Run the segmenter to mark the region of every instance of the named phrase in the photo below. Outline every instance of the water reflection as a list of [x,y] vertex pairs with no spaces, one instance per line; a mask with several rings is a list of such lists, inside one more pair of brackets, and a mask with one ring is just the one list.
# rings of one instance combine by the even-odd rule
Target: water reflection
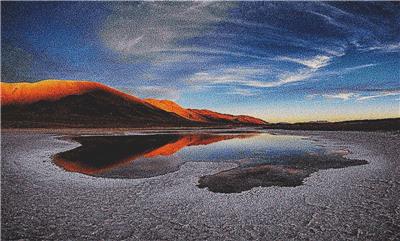
[[208,145],[213,143],[236,138],[242,139],[251,137],[256,134],[246,133],[244,134],[157,134],[126,136],[89,136],[73,137],[72,140],[79,142],[81,146],[71,150],[57,154],[53,157],[54,163],[67,171],[80,173],[95,176],[122,178],[137,178],[157,176],[177,170],[188,158],[177,158],[176,153],[186,147],[204,145]]
[[301,185],[304,179],[312,173],[322,169],[337,168],[365,164],[365,161],[357,160],[350,160],[343,157],[344,153],[335,153],[329,152],[313,141],[296,136],[274,135],[263,133],[191,133],[187,134],[177,133],[123,136],[83,136],[71,138],[75,141],[82,143],[80,147],[54,155],[54,163],[66,170],[96,176],[114,178],[145,178],[164,174],[178,170],[181,165],[186,162],[233,162],[239,166],[233,169],[206,176],[200,178],[198,186],[214,192],[228,193],[241,192],[259,186],[294,186]]

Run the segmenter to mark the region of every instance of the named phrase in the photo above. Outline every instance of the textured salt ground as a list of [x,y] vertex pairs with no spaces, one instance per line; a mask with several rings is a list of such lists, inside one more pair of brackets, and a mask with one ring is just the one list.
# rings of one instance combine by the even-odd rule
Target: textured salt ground
[[196,186],[199,177],[232,168],[234,164],[208,163],[186,163],[176,172],[147,179],[102,179],[63,171],[51,162],[50,155],[76,147],[76,143],[56,139],[56,135],[35,133],[6,131],[2,133],[2,168],[1,172],[2,214],[2,240],[22,239],[65,240],[124,240],[249,240],[253,239],[274,240],[398,240],[400,232],[400,186],[399,179],[400,140],[399,133],[271,131],[275,133],[300,135],[315,139],[318,144],[338,149],[348,149],[351,153],[346,157],[368,160],[368,165],[320,171],[311,175],[302,186],[286,188],[279,187],[257,188],[237,194],[214,193]]

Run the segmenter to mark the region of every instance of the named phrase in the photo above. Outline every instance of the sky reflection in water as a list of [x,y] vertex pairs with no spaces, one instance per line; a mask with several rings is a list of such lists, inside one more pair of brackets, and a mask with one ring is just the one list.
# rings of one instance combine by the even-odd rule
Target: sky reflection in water
[[72,139],[82,144],[80,147],[64,152],[56,154],[54,160],[55,164],[68,171],[81,173],[94,176],[112,178],[146,178],[165,174],[178,170],[180,166],[186,162],[230,162],[237,163],[238,167],[233,169],[200,178],[199,187],[203,188],[207,187],[210,191],[228,193],[245,191],[257,186],[296,186],[302,184],[303,179],[319,169],[338,168],[354,165],[364,164],[367,162],[356,160],[350,160],[337,153],[328,153],[325,149],[308,139],[299,136],[275,135],[264,133],[191,133],[187,134],[177,133],[137,135],[129,136],[87,136],[73,137]]

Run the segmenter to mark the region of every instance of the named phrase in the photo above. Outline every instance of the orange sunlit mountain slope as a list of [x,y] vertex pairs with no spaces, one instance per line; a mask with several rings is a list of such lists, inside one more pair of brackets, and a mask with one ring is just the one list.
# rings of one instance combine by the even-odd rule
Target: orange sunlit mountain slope
[[222,125],[256,125],[265,124],[263,120],[247,116],[238,116],[228,115],[206,110],[186,109],[171,101],[165,100],[148,99],[144,100],[96,82],[84,81],[45,80],[34,83],[1,83],[2,125],[8,127],[48,127],[52,126],[63,127],[144,127]]
[[131,95],[126,94],[122,92],[99,83],[88,81],[70,81],[48,80],[32,83],[1,83],[1,105],[18,104],[30,104],[36,102],[45,100],[50,101],[55,101],[70,95],[80,95],[90,91],[99,90],[103,90],[120,96],[127,100],[136,101],[144,104],[144,101]]
[[168,100],[149,99],[145,99],[145,101],[157,107],[166,111],[175,113],[178,115],[190,120],[201,122],[207,122],[207,119],[200,115],[190,110],[184,108],[172,101]]
[[166,111],[172,112],[190,120],[201,122],[218,122],[237,123],[260,124],[258,125],[266,124],[266,122],[260,119],[249,116],[241,115],[234,115],[224,114],[208,110],[186,109],[173,102],[169,100],[145,99],[149,103]]
[[207,120],[212,122],[215,121],[221,121],[234,122],[241,123],[256,124],[263,125],[261,124],[266,124],[266,122],[260,119],[249,116],[243,115],[235,115],[223,114],[216,112],[208,110],[202,109],[203,110],[191,109],[187,109],[202,116],[207,119]]

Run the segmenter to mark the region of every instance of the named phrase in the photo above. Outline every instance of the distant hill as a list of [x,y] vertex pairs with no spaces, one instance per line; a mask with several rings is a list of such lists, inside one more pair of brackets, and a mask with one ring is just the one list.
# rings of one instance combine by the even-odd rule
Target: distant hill
[[1,95],[2,127],[20,128],[38,127],[42,128],[53,127],[80,127],[84,128],[105,127],[170,127],[193,126],[228,125],[258,125],[267,123],[259,119],[246,116],[234,116],[217,113],[221,118],[210,118],[202,114],[196,113],[203,111],[186,109],[171,101],[161,101],[153,99],[144,100],[109,87],[99,83],[87,81],[45,80],[40,82],[30,83],[1,83]]
[[389,119],[369,120],[356,120],[352,121],[332,122],[311,122],[288,124],[290,123],[284,123],[268,124],[263,128],[270,129],[275,129],[298,130],[308,130],[331,131],[381,131],[379,130],[387,131],[400,130],[400,118],[387,118]]
[[144,100],[166,111],[170,111],[187,119],[198,122],[207,123],[230,124],[238,124],[263,125],[268,123],[260,119],[249,116],[243,115],[234,115],[224,114],[204,109],[198,110],[200,109],[185,109],[174,102],[168,100],[146,99]]
[[151,104],[159,108],[169,112],[172,112],[186,119],[191,120],[196,122],[200,122],[205,123],[209,121],[201,115],[200,115],[189,109],[186,109],[174,102],[169,100],[148,99],[145,99],[146,102]]

